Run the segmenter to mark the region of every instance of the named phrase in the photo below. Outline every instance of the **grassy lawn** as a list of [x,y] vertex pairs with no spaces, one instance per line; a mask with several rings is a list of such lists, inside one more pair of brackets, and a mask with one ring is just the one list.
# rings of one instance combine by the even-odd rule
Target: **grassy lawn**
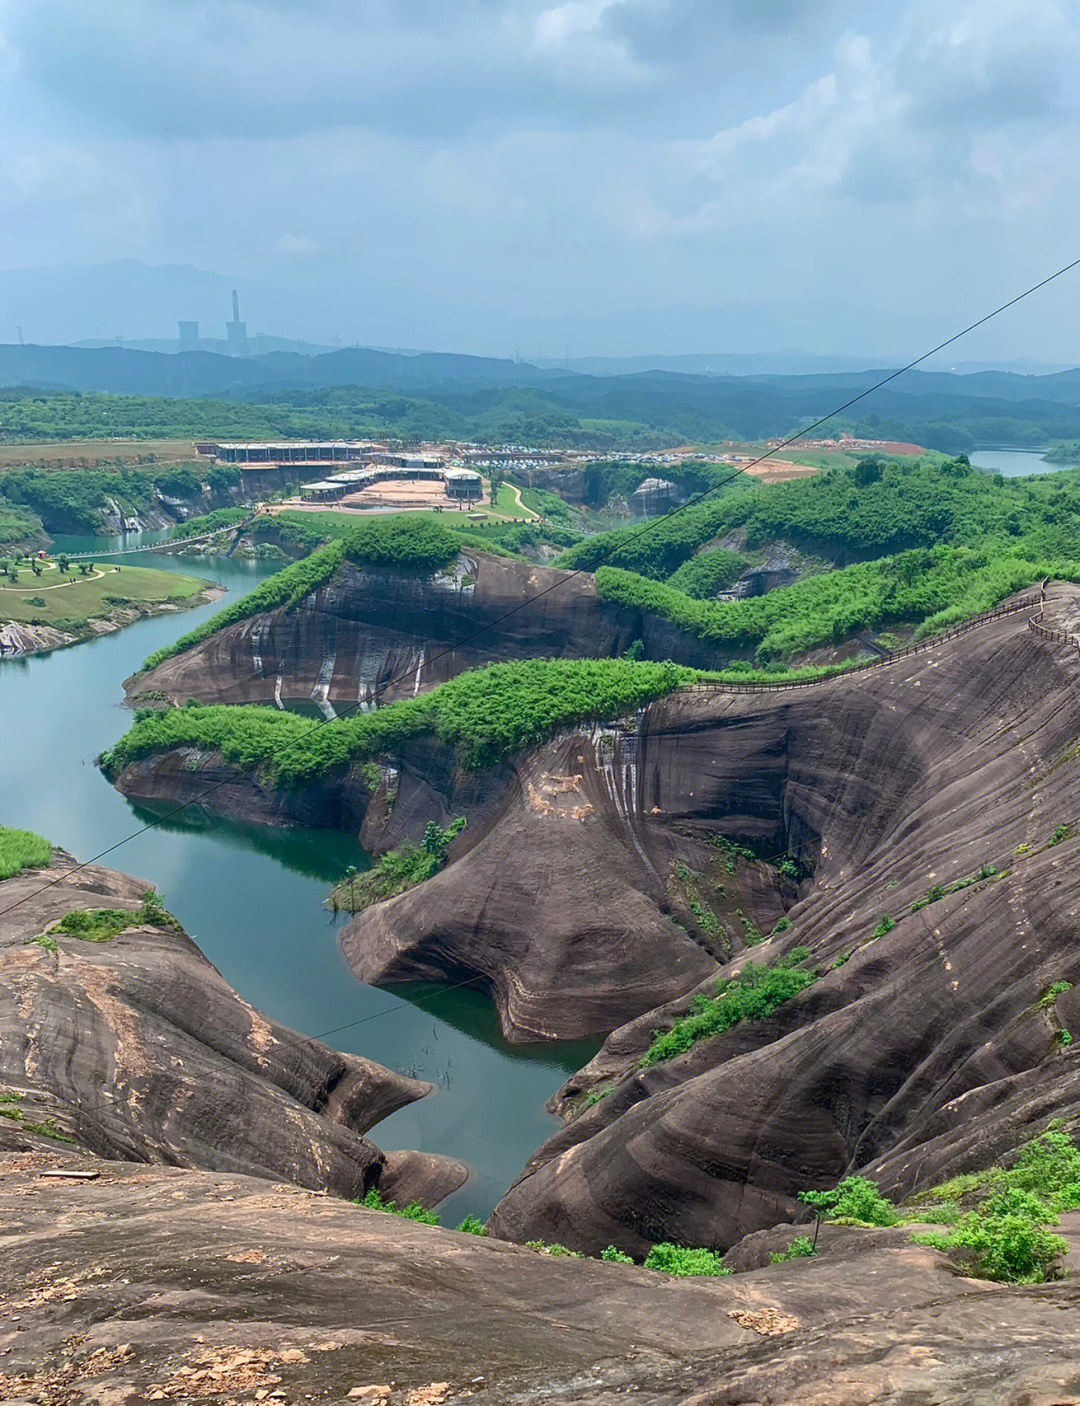
[[537,515],[519,502],[518,495],[515,489],[511,484],[504,482],[500,487],[498,497],[495,506],[497,512],[504,517],[518,519],[524,521],[533,520]]
[[108,616],[114,606],[133,603],[187,602],[210,584],[195,577],[145,567],[104,565],[96,568],[92,577],[82,577],[74,566],[65,577],[56,569],[47,569],[37,578],[25,567],[19,568],[17,584],[13,585],[4,577],[0,577],[0,620],[51,624]]

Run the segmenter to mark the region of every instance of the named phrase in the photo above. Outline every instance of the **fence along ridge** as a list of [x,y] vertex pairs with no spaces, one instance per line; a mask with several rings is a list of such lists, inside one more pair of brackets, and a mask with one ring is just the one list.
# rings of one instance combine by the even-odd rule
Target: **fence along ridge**
[[1028,609],[1033,605],[1039,605],[1038,613],[1028,620],[1029,628],[1045,637],[1076,644],[1080,656],[1080,639],[1060,631],[1052,631],[1037,623],[1042,617],[1048,578],[1042,584],[1038,594],[1029,594],[975,615],[943,632],[882,656],[860,662],[832,673],[812,678],[783,681],[731,682],[698,681],[679,686],[681,691],[746,694],[810,687],[873,669],[883,668],[937,646],[994,620]]
[[1053,629],[1043,624],[1046,589],[1050,578],[1046,578],[1042,583],[1039,601],[1039,607],[1035,615],[1029,618],[1027,623],[1030,630],[1040,638],[1056,643],[1060,643],[1075,647],[1080,659],[1080,639],[1074,634],[1065,630]]

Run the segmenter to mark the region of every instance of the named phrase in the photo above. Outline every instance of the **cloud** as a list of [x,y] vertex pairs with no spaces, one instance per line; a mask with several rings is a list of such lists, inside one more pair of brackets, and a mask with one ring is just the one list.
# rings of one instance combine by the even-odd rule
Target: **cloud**
[[306,236],[299,236],[293,233],[282,233],[275,246],[277,251],[285,255],[309,255],[319,252],[320,246],[316,241]]
[[543,325],[619,341],[581,351],[646,351],[625,341],[636,316],[644,338],[665,327],[666,351],[698,349],[709,325],[728,336],[774,336],[780,308],[792,321],[785,343],[846,352],[913,339],[920,319],[964,315],[985,290],[1037,273],[1075,242],[1080,17],[1075,0],[914,0],[889,8],[830,0],[323,0],[53,0],[0,0],[0,77],[5,83],[6,180],[0,185],[0,261],[10,266],[137,259],[149,264],[189,264],[260,282],[259,326],[288,317],[290,333],[419,345],[471,337],[467,350],[513,350],[511,327]]

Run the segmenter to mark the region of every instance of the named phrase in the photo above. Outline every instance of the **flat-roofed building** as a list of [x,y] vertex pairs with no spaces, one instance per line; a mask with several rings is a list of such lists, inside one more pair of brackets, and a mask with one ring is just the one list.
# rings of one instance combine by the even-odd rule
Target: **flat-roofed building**
[[445,489],[448,497],[460,500],[480,500],[483,490],[483,480],[480,474],[468,469],[460,468],[449,468],[444,471]]

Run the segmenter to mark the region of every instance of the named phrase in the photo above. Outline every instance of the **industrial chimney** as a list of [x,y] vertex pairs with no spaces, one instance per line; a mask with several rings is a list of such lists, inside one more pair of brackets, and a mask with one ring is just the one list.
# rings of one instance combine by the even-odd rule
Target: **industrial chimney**
[[227,350],[230,355],[243,356],[248,354],[246,324],[240,321],[239,314],[238,293],[234,288],[232,295],[233,321],[226,323],[227,343]]

